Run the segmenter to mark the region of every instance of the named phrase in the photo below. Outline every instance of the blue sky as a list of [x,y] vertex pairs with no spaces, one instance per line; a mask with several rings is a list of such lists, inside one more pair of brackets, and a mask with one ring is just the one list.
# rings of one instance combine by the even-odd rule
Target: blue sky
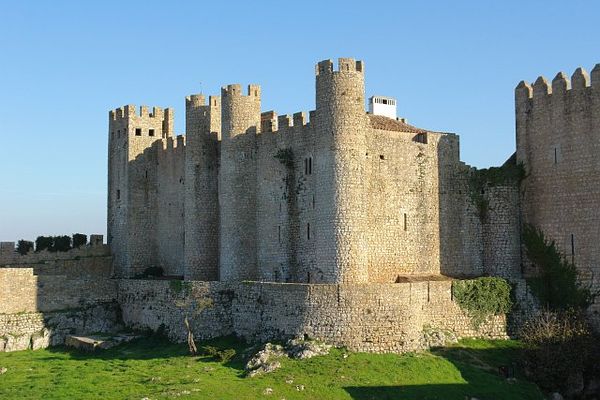
[[398,98],[398,114],[419,127],[459,133],[462,160],[479,168],[501,164],[514,150],[513,89],[521,79],[532,81],[541,73],[550,79],[560,70],[571,74],[579,65],[591,70],[600,60],[600,1],[372,1],[368,2],[198,1],[96,1],[0,2],[0,168],[0,240],[34,239],[39,234],[106,233],[107,110],[127,103],[175,107],[177,133],[184,133],[184,96],[193,93],[218,94],[221,85],[232,83],[261,83],[264,109],[287,113],[314,109],[314,63],[326,58],[353,57],[366,61],[367,95],[380,94]]

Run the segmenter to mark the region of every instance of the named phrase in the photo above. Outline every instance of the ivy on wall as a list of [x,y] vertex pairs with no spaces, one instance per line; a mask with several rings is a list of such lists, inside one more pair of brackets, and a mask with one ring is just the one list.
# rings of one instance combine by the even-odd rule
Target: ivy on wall
[[577,268],[573,263],[569,262],[556,246],[554,241],[547,239],[541,230],[529,224],[525,224],[523,228],[523,240],[526,256],[539,272],[537,277],[527,280],[534,294],[543,306],[553,311],[576,310],[584,310],[593,302],[598,293],[593,293],[589,287],[584,287],[580,281]]
[[480,220],[484,221],[487,216],[489,208],[489,201],[484,195],[486,189],[490,187],[513,184],[520,185],[521,181],[526,177],[525,169],[522,163],[517,163],[514,155],[505,164],[500,167],[493,167],[485,169],[474,170],[469,177],[469,194],[472,202],[477,209]]
[[511,298],[511,287],[508,281],[499,277],[483,277],[469,280],[460,280],[454,281],[452,288],[453,298],[458,304],[472,318],[473,324],[477,329],[488,317],[495,315],[506,314],[511,310],[513,304]]

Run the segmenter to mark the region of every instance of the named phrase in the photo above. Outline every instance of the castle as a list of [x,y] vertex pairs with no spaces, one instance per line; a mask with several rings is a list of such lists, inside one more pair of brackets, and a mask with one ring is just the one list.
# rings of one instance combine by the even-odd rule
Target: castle
[[[112,329],[119,322],[136,329],[164,330],[174,340],[187,340],[182,318],[188,315],[195,337],[204,338],[233,334],[255,341],[307,336],[359,351],[396,352],[426,348],[448,332],[457,337],[504,338],[537,309],[524,278],[535,274],[524,255],[521,233],[524,222],[540,228],[577,267],[583,280],[598,288],[600,245],[600,63],[590,74],[579,68],[570,79],[560,72],[551,83],[541,77],[532,85],[522,81],[515,89],[517,149],[493,179],[460,161],[458,135],[413,127],[396,116],[395,99],[376,96],[369,98],[369,113],[365,109],[364,62],[342,57],[336,67],[329,59],[316,65],[316,110],[280,116],[273,111],[261,112],[261,88],[256,85],[223,87],[219,96],[192,95],[186,98],[186,136],[174,136],[173,109],[126,106],[109,112],[108,209],[108,246],[95,246],[60,256],[49,265],[39,265],[41,254],[17,256],[13,244],[0,246],[0,289],[7,299],[0,303],[0,351],[62,343],[67,332],[89,333]],[[518,307],[510,316],[494,315],[478,326],[453,298],[454,281],[483,276],[498,276],[510,281]],[[144,279],[150,269],[159,267],[169,279]],[[591,320],[600,324],[599,302],[590,308]],[[505,171],[524,171],[517,180]]]
[[[365,113],[364,62],[343,58],[336,67],[330,60],[320,62],[316,67],[316,110],[280,116],[272,111],[261,113],[261,88],[252,84],[243,92],[239,84],[223,87],[219,96],[193,95],[186,98],[186,136],[173,136],[173,109],[122,107],[109,113],[108,239],[114,255],[115,271],[119,277],[134,277],[149,267],[162,267],[167,275],[184,276],[186,280],[257,281],[309,283],[392,283],[404,276],[470,276],[483,274],[515,276],[521,272],[518,218],[518,188],[492,189],[488,196],[500,211],[482,222],[469,196],[468,179],[471,169],[459,160],[458,135],[416,128],[382,110],[384,98],[375,99],[374,113]],[[395,108],[394,99],[389,99],[388,111]]]

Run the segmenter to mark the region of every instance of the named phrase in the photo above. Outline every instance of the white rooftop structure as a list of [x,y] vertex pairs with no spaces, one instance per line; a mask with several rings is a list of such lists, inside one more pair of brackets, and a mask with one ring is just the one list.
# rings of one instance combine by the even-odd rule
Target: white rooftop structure
[[373,96],[369,98],[369,113],[375,115],[379,115],[394,119],[398,118],[397,117],[396,106],[396,99],[390,97],[380,96]]

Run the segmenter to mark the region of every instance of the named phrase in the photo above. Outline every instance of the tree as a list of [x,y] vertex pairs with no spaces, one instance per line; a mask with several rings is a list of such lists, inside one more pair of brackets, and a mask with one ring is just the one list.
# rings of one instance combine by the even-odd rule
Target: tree
[[58,251],[63,252],[67,251],[71,249],[71,237],[69,236],[64,235],[62,236],[57,236],[53,237],[53,244],[51,249],[50,250],[54,252]]
[[30,241],[25,240],[21,239],[23,240],[19,240],[17,245],[17,249],[16,249],[19,254],[24,255],[26,254],[33,249],[34,245],[34,243]]
[[38,252],[45,250],[51,251],[53,246],[53,238],[49,236],[39,236],[36,238],[35,245],[35,251]]

